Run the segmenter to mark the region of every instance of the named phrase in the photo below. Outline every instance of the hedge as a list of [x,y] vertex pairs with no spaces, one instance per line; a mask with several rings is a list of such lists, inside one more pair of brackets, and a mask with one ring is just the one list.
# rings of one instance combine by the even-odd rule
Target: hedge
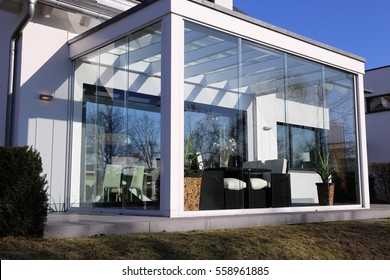
[[43,237],[44,229],[47,219],[48,199],[46,187],[46,175],[42,175],[43,170],[40,154],[34,149],[30,147],[0,147],[0,237],[8,236]]

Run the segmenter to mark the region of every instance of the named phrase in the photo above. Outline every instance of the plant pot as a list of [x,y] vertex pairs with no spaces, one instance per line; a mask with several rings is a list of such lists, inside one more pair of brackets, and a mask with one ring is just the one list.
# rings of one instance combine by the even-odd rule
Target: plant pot
[[317,183],[316,182],[318,195],[319,205],[333,205],[334,197],[334,183]]
[[227,159],[229,158],[225,159],[221,162],[220,167],[228,167],[229,159]]
[[199,210],[200,198],[200,191],[201,187],[202,179],[201,177],[184,177],[184,210],[187,211],[194,211]]

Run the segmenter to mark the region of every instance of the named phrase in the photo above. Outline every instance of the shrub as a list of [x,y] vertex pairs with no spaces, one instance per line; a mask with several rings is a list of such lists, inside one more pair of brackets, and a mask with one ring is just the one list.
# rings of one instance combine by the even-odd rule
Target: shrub
[[373,183],[372,187],[375,194],[377,201],[386,202],[390,202],[390,162],[388,163],[374,163],[370,164],[370,168],[372,179],[369,184]]
[[0,147],[0,237],[9,236],[25,236],[42,237],[47,219],[47,212],[48,200],[46,188],[46,175],[42,175],[42,162],[39,153],[34,149],[30,147]]

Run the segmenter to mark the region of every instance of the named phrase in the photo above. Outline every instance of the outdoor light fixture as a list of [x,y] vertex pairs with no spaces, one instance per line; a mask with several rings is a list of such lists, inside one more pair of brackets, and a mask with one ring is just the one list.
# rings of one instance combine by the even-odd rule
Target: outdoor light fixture
[[52,95],[44,94],[40,94],[39,99],[43,101],[50,101],[54,98],[53,97]]
[[268,131],[272,129],[272,127],[268,126],[263,126],[263,129],[264,131]]

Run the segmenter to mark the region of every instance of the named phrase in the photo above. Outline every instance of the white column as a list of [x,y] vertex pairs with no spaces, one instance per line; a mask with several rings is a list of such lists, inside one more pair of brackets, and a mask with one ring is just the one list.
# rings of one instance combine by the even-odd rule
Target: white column
[[181,17],[174,14],[169,14],[163,19],[162,26],[162,34],[163,38],[162,45],[162,78],[161,109],[162,127],[161,138],[161,189],[160,194],[162,215],[170,217],[179,217],[184,210],[184,144],[184,21]]
[[364,86],[363,75],[359,73],[356,80],[356,100],[358,127],[357,134],[358,132],[359,146],[359,152],[358,157],[360,160],[360,174],[361,198],[362,199],[361,203],[364,208],[370,208],[369,189],[368,159],[367,154],[366,128],[365,115],[364,90]]

